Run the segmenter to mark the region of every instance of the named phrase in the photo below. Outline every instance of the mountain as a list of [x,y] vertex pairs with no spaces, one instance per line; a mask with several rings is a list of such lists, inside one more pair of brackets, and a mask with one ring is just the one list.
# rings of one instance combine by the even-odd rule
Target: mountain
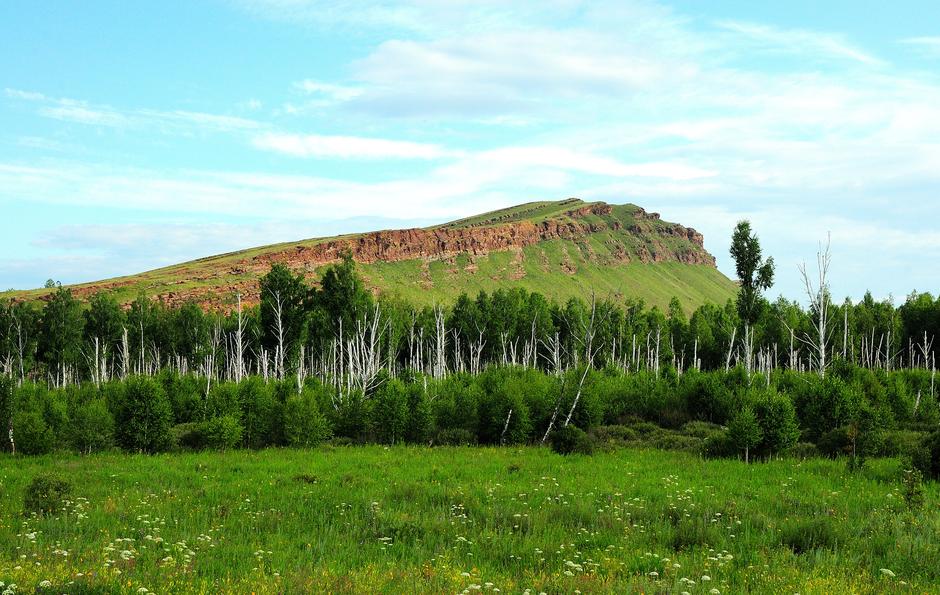
[[[573,296],[588,297],[593,290],[598,297],[617,299],[642,298],[649,304],[665,307],[674,295],[689,309],[708,301],[723,303],[734,294],[735,284],[716,269],[714,257],[705,250],[702,235],[690,228],[660,220],[659,216],[632,204],[618,205],[569,199],[561,201],[534,202],[426,228],[381,231],[283,243],[204,258],[135,275],[71,286],[80,298],[102,290],[113,290],[124,304],[142,293],[175,305],[192,299],[209,309],[229,309],[237,292],[247,304],[258,302],[258,278],[277,262],[303,274],[314,284],[323,268],[349,251],[365,281],[375,293],[394,294],[419,305],[451,301],[458,295],[516,285],[560,301]],[[12,297],[41,300],[51,289],[15,292]]]

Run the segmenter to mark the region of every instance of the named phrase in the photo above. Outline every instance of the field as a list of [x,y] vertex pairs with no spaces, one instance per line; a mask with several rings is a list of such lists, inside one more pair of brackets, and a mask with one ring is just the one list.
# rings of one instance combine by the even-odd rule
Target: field
[[[940,495],[937,484],[927,484],[924,508],[912,513],[905,498],[901,464],[894,459],[871,460],[862,471],[850,473],[841,461],[786,459],[750,465],[735,461],[708,461],[683,453],[622,449],[585,456],[562,457],[545,448],[430,448],[372,446],[139,456],[108,454],[85,457],[0,458],[0,581],[20,592],[60,593],[117,592],[259,592],[458,593],[472,591],[515,593],[640,592],[663,593],[845,593],[936,592],[940,587]],[[53,470],[72,482],[75,491],[66,513],[50,518],[24,517],[23,491],[37,473]]]

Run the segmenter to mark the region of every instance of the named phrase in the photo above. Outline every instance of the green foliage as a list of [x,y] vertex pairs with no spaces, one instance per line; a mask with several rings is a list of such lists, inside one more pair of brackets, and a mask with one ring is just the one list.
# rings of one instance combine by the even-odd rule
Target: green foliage
[[729,437],[739,452],[743,451],[745,455],[745,460],[748,461],[750,451],[759,445],[763,439],[763,430],[754,412],[751,408],[747,407],[737,412],[728,425],[728,431]]
[[936,480],[940,480],[940,431],[936,431],[924,438],[922,443],[913,456],[913,462],[916,468],[925,476]]
[[36,515],[41,516],[54,514],[63,510],[72,492],[72,485],[66,480],[53,473],[43,473],[36,476],[27,487],[24,496],[24,510],[27,515]]
[[772,256],[763,261],[761,248],[757,236],[752,233],[750,222],[741,220],[737,225],[733,234],[730,252],[735,264],[739,285],[737,300],[738,313],[742,321],[749,325],[753,325],[759,319],[762,292],[773,285],[774,269],[774,264]]
[[242,441],[243,430],[242,426],[237,417],[229,415],[213,418],[203,423],[203,433],[205,437],[205,443],[208,448],[219,450],[225,450],[237,447]]
[[585,432],[579,428],[573,425],[568,425],[552,431],[549,437],[549,441],[553,452],[564,455],[577,454],[589,455],[594,453],[594,443],[590,436]]
[[11,424],[17,451],[27,455],[36,455],[49,453],[53,449],[55,438],[53,431],[49,428],[41,411],[35,407],[18,410],[12,417]]
[[388,379],[373,395],[372,419],[373,433],[376,441],[387,444],[395,444],[405,440],[409,419],[409,397],[407,387],[399,379]]
[[80,303],[74,297],[70,289],[59,287],[53,294],[43,310],[39,328],[38,347],[40,357],[52,374],[64,379],[68,373],[74,372],[80,361],[84,321]]
[[101,399],[96,399],[80,405],[76,408],[71,417],[70,430],[70,441],[72,448],[82,453],[88,454],[109,449],[114,446],[114,436],[115,430],[114,419],[105,401]]
[[311,290],[306,284],[302,275],[295,275],[283,265],[275,263],[270,270],[259,282],[260,300],[260,323],[262,334],[261,344],[271,353],[275,354],[283,341],[284,354],[281,354],[287,366],[296,359],[300,346],[306,338],[306,322]]
[[282,404],[274,397],[274,387],[264,382],[260,377],[250,377],[237,386],[238,399],[242,408],[241,420],[244,429],[243,438],[244,445],[249,448],[261,448],[281,444],[281,426]]
[[115,419],[117,431],[116,435],[118,443],[123,449],[133,452],[155,453],[167,450],[171,445],[172,407],[162,387],[156,380],[148,377],[137,376],[129,378],[124,384],[121,399],[116,408]]
[[293,395],[287,399],[284,408],[284,433],[287,444],[291,446],[309,448],[317,446],[330,437],[331,431],[327,419],[321,414],[315,393],[309,387],[299,395]]
[[753,401],[753,409],[761,429],[762,438],[757,448],[758,452],[765,456],[770,456],[790,448],[798,441],[800,434],[795,409],[791,401],[783,395],[771,389],[759,391]]

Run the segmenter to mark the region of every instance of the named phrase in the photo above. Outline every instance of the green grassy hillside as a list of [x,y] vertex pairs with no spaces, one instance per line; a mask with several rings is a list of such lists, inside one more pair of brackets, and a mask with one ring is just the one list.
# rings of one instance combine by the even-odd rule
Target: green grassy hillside
[[[420,240],[432,241],[436,238],[489,238],[509,230],[545,235],[544,239],[463,252],[445,249],[436,255],[433,245],[422,258],[382,257],[359,258],[359,270],[374,293],[399,296],[417,304],[448,303],[464,292],[492,291],[500,287],[519,286],[560,301],[576,296],[585,298],[592,294],[617,300],[636,298],[664,308],[675,295],[690,309],[707,302],[723,303],[733,295],[736,285],[713,266],[713,260],[686,228],[660,220],[634,205],[607,205],[570,199],[561,201],[532,202],[416,231]],[[204,258],[135,275],[72,286],[81,298],[101,290],[113,291],[121,302],[130,302],[141,293],[173,303],[194,300],[208,307],[225,307],[238,291],[250,303],[257,292],[257,279],[269,269],[271,262],[283,262],[315,283],[329,262],[309,255],[325,246],[356,246],[371,237],[382,237],[378,244],[407,249],[415,235],[405,231],[390,231],[287,242]],[[39,289],[0,294],[17,299],[40,299],[51,290]]]

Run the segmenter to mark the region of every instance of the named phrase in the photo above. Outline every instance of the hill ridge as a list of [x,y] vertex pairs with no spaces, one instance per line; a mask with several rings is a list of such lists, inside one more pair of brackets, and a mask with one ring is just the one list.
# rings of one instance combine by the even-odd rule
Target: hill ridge
[[[518,284],[559,300],[600,288],[618,298],[639,297],[661,306],[668,300],[666,286],[687,305],[695,306],[707,301],[722,301],[731,295],[733,284],[716,269],[714,257],[704,248],[704,237],[693,228],[666,221],[634,204],[617,205],[571,198],[559,201],[531,202],[424,228],[390,229],[281,243],[197,259],[143,273],[70,286],[75,294],[83,298],[102,290],[116,291],[125,304],[142,293],[174,305],[193,300],[208,309],[229,309],[237,292],[248,305],[258,300],[257,280],[275,263],[282,263],[315,283],[321,269],[349,253],[358,264],[366,283],[375,293],[398,294],[420,303],[450,299],[463,292]],[[51,290],[32,290],[13,294],[24,299],[42,299]]]

